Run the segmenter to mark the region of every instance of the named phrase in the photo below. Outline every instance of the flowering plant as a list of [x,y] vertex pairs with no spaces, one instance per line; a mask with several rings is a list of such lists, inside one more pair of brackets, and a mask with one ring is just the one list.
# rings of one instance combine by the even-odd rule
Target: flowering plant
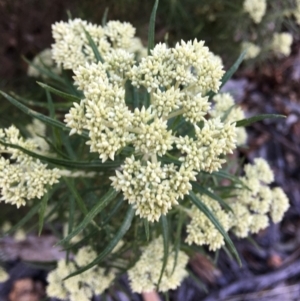
[[[139,293],[156,289],[163,292],[176,288],[187,275],[186,267],[189,257],[197,250],[197,246],[205,246],[212,252],[227,245],[238,261],[238,254],[228,234],[229,231],[242,238],[267,227],[270,220],[279,223],[288,207],[288,199],[280,187],[271,189],[268,185],[273,181],[273,173],[265,160],[259,159],[245,166],[243,175],[230,173],[230,156],[239,145],[245,145],[247,137],[243,126],[266,117],[279,117],[264,115],[246,119],[241,108],[235,106],[233,98],[228,93],[220,93],[220,88],[229,79],[243,59],[243,54],[229,71],[225,72],[220,58],[216,56],[200,41],[179,42],[172,48],[162,42],[154,46],[154,28],[157,0],[151,16],[147,51],[135,36],[135,30],[129,23],[116,21],[103,22],[103,27],[78,19],[55,23],[52,28],[55,42],[52,46],[52,58],[58,66],[37,61],[31,65],[42,74],[47,83],[39,83],[46,92],[48,116],[27,107],[28,100],[1,92],[2,96],[35,120],[26,127],[27,139],[23,138],[19,130],[13,126],[0,131],[0,184],[3,201],[19,207],[25,205],[32,207],[28,213],[10,232],[21,226],[37,212],[39,217],[38,228],[40,234],[44,226],[58,221],[60,226],[67,222],[67,234],[58,242],[62,247],[73,252],[73,261],[67,251],[67,259],[59,261],[56,269],[48,275],[48,295],[61,299],[78,300],[89,300],[93,294],[102,294],[122,273],[127,272],[132,290]],[[54,102],[51,94],[59,97],[60,101]],[[224,179],[230,181],[225,186]],[[62,67],[62,73],[56,66]]]

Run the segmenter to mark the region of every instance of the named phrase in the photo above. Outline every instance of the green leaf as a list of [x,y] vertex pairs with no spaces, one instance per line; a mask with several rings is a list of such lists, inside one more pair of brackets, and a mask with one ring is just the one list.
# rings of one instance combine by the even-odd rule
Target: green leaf
[[96,59],[98,63],[99,61],[104,64],[104,61],[100,53],[98,48],[95,43],[88,31],[83,27],[82,27],[88,40],[89,44],[93,51]]
[[159,290],[159,286],[164,272],[167,264],[169,251],[169,234],[168,221],[166,216],[164,215],[162,215],[160,219],[162,227],[163,244],[164,250],[162,266],[159,279],[157,285],[157,290]]
[[253,117],[247,119],[243,119],[238,121],[236,121],[236,127],[244,127],[249,125],[255,122],[266,119],[281,118],[286,118],[286,116],[278,114],[260,114],[262,115],[257,115]]
[[39,215],[39,220],[38,235],[40,235],[42,231],[44,223],[44,218],[46,210],[49,197],[48,192],[43,196],[43,197],[40,204]]
[[229,236],[215,216],[204,203],[202,203],[194,193],[191,190],[188,197],[199,210],[204,213],[207,217],[221,234],[223,236],[226,243],[240,265],[241,265],[241,261],[239,257],[238,253],[232,241]]
[[156,13],[159,1],[160,0],[156,0],[153,7],[149,23],[148,36],[148,56],[150,53],[150,49],[151,51],[154,47],[155,43],[155,27]]
[[85,205],[85,204],[77,190],[75,188],[73,180],[72,181],[64,177],[64,180],[68,187],[71,192],[71,193],[76,200],[81,212],[85,215],[89,212],[88,211]]
[[29,211],[18,223],[5,233],[5,235],[6,235],[10,234],[14,232],[18,229],[20,228],[34,216],[38,211],[40,207],[41,203],[39,202],[36,203]]
[[37,65],[28,60],[24,57],[22,57],[25,62],[36,69],[42,74],[43,74],[52,79],[62,83],[65,83],[63,79],[58,75],[53,72],[52,72],[48,69],[44,68],[39,65]]
[[213,172],[211,174],[207,173],[204,174],[206,174],[218,177],[222,179],[227,179],[233,182],[234,183],[238,184],[248,189],[242,181],[236,176],[232,175],[225,171],[221,170]]
[[119,195],[121,196],[117,199],[117,201],[113,206],[112,210],[109,210],[109,213],[104,216],[106,216],[104,220],[101,222],[101,226],[102,226],[108,223],[110,220],[118,211],[124,203],[124,199],[123,195]]
[[40,160],[44,162],[59,166],[68,168],[72,169],[93,170],[100,170],[114,168],[119,166],[123,163],[119,161],[107,162],[103,163],[99,162],[79,161],[74,161],[68,160],[49,157],[44,156],[26,149],[18,145],[12,144],[7,143],[0,139],[0,144],[4,145],[4,146],[21,150],[24,153],[32,157]]
[[67,277],[65,279],[75,276],[91,268],[102,261],[106,256],[108,256],[130,228],[133,217],[135,212],[132,206],[129,206],[129,207],[126,214],[122,224],[118,231],[114,237],[115,238],[111,239],[105,249],[91,262],[86,266],[79,269],[75,272],[71,274]]
[[[66,93],[52,87],[46,84],[39,82],[36,83],[41,86],[43,88],[52,93],[72,102],[79,102],[80,100],[80,98],[71,94]],[[71,103],[70,106],[72,105]]]
[[187,271],[189,275],[196,283],[205,293],[208,293],[208,290],[206,285],[199,280],[199,276],[198,278],[196,275],[195,276],[191,270],[187,269]]
[[105,27],[107,22],[107,18],[109,9],[110,8],[106,7],[102,18],[102,27]]
[[[74,196],[70,196],[69,199],[69,206],[68,223],[68,230],[67,234],[70,234],[72,231],[74,222],[75,208]],[[69,262],[70,252],[70,250],[66,250],[66,261]]]
[[143,220],[145,231],[147,241],[149,241],[150,235],[149,227],[149,223],[147,219],[143,219]]
[[[39,101],[35,101],[30,99],[26,99],[19,96],[12,92],[12,96],[16,98],[16,100],[17,100],[27,105],[28,106],[32,106],[44,108],[49,109],[49,107],[47,103]],[[66,110],[64,109],[69,109],[72,104],[73,103],[68,102],[66,103],[54,103],[53,105],[55,109]]]
[[217,201],[228,211],[232,211],[231,207],[220,197],[207,189],[196,182],[192,182],[192,186],[195,191],[196,189],[199,193],[204,194]]
[[55,116],[55,111],[53,101],[50,93],[48,93],[50,92],[46,90],[46,96],[49,109],[49,114],[52,119],[56,119]]
[[0,91],[0,94],[4,97],[12,104],[18,108],[26,114],[43,122],[51,126],[53,126],[62,130],[70,132],[70,130],[69,128],[65,126],[65,124],[59,121],[55,120],[54,119],[39,113],[29,108],[22,104],[17,100],[2,91]]
[[111,201],[117,196],[118,192],[116,192],[112,187],[88,213],[83,220],[68,236],[61,240],[58,244],[62,245],[63,244],[70,241],[73,237],[80,233],[88,224],[92,222],[96,215],[100,213],[109,203]]
[[179,210],[178,214],[179,214],[177,225],[175,241],[174,240],[174,245],[175,255],[173,268],[172,273],[173,274],[177,265],[178,254],[180,249],[181,236],[183,224],[184,219],[184,215],[182,211],[183,210]]
[[246,51],[243,51],[240,55],[236,61],[232,66],[224,75],[222,78],[221,83],[222,81],[220,88],[222,88],[228,80],[229,80],[239,67],[243,60],[246,54]]

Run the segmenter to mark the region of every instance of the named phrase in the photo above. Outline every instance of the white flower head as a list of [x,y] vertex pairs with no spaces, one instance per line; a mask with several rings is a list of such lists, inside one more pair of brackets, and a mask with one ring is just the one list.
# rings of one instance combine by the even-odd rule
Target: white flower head
[[277,55],[282,55],[286,56],[290,55],[291,51],[291,46],[293,41],[293,37],[290,33],[284,32],[286,33],[274,33],[271,45],[272,51]]
[[262,19],[266,12],[267,7],[267,3],[266,0],[244,0],[243,6],[245,12],[249,13],[249,14],[252,19],[256,24],[260,23]]
[[[132,291],[137,293],[154,291],[158,283],[162,267],[164,250],[163,249],[163,241],[161,236],[151,242],[143,251],[141,256],[133,268],[128,271],[129,280]],[[183,251],[178,251],[176,266],[173,272],[175,256],[174,252],[169,253],[167,264],[163,273],[159,287],[159,292],[165,292],[171,289],[176,289],[187,275],[187,271],[185,269],[188,261],[188,257]]]

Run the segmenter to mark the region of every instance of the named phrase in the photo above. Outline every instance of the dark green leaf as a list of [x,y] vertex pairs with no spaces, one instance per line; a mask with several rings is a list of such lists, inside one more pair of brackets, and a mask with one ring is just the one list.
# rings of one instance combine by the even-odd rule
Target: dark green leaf
[[224,75],[221,80],[222,84],[221,84],[220,88],[222,88],[228,80],[229,80],[239,67],[243,60],[245,56],[246,52],[247,51],[243,51],[240,55],[236,61],[232,66]]
[[155,27],[156,13],[159,1],[160,0],[156,0],[153,7],[149,23],[148,36],[148,55],[149,55],[151,50],[154,48],[155,42]]
[[63,244],[67,242],[82,231],[90,222],[92,222],[96,215],[100,213],[109,203],[111,201],[117,196],[118,192],[116,192],[112,187],[99,201],[88,213],[83,220],[68,236],[61,240],[58,244]]
[[96,59],[98,63],[99,62],[104,63],[104,61],[100,53],[98,48],[88,31],[83,27],[83,29],[85,33],[88,40],[89,44],[93,51]]
[[[19,101],[27,105],[28,106],[32,106],[44,108],[50,109],[47,103],[39,101],[35,101],[30,99],[26,99],[19,96],[14,93],[11,93],[14,98]],[[69,109],[72,104],[73,103],[68,102],[66,103],[55,103],[53,104],[54,108],[58,110],[62,110]]]
[[149,223],[147,219],[143,219],[143,220],[145,231],[147,241],[149,241],[150,235],[149,227]]
[[132,220],[134,216],[134,209],[130,205],[125,216],[125,218],[120,228],[113,239],[110,240],[110,241],[106,247],[100,254],[100,255],[96,257],[93,261],[86,266],[79,269],[75,272],[71,274],[67,277],[64,279],[67,279],[74,276],[82,273],[87,270],[91,268],[102,261],[106,256],[108,256],[115,247],[123,237],[129,229],[131,225]]
[[164,215],[162,215],[160,219],[162,227],[163,244],[164,252],[163,257],[162,266],[159,279],[157,285],[157,290],[159,290],[159,286],[164,272],[167,264],[169,251],[169,234],[168,221],[166,216]]
[[110,8],[106,7],[102,18],[102,27],[105,27],[107,22],[107,18],[109,9]]
[[117,199],[117,201],[114,205],[112,210],[111,211],[110,209],[108,214],[106,214],[105,219],[101,222],[101,226],[102,226],[109,222],[111,218],[115,215],[124,203],[124,199],[123,195],[119,195],[121,196]]
[[10,144],[5,142],[0,139],[0,144],[4,145],[4,146],[13,148],[21,150],[24,153],[32,157],[40,160],[44,162],[67,168],[73,169],[92,170],[100,170],[112,168],[116,167],[121,165],[122,162],[117,161],[101,163],[102,162],[76,161],[74,161],[49,157],[44,156],[26,149],[18,145]]
[[[80,98],[71,94],[66,93],[52,87],[46,84],[39,82],[36,83],[41,86],[43,88],[50,92],[63,98],[72,102],[79,102],[80,100]],[[70,106],[72,105],[70,102]]]
[[196,182],[192,182],[193,189],[198,191],[199,193],[204,194],[217,201],[228,211],[232,211],[231,207],[220,197],[207,189],[203,187],[199,184]]
[[63,79],[60,76],[53,72],[49,69],[44,68],[39,65],[37,65],[31,62],[24,57],[22,57],[25,62],[31,66],[36,69],[42,74],[43,74],[52,79],[60,82],[65,83]]
[[85,215],[89,212],[88,211],[83,200],[82,200],[81,196],[76,189],[74,185],[74,184],[73,180],[67,179],[69,178],[64,177],[64,180],[68,187],[71,192],[71,193],[76,200],[81,212]]
[[5,233],[3,234],[7,235],[10,234],[14,232],[18,229],[20,228],[34,216],[38,211],[40,207],[41,203],[39,202],[36,203],[29,211],[18,223]]
[[278,114],[260,114],[262,115],[257,115],[253,117],[246,119],[240,120],[236,122],[236,127],[244,127],[249,125],[255,122],[266,119],[281,118],[286,118],[286,116]]
[[191,191],[190,190],[189,197],[190,199],[197,208],[202,212],[203,212],[216,228],[222,235],[226,243],[240,265],[241,265],[241,261],[239,257],[238,253],[234,245],[229,236],[215,216],[204,203],[201,202],[195,194]]
[[11,103],[22,111],[26,114],[43,122],[49,125],[64,130],[62,131],[66,131],[70,132],[70,130],[69,128],[65,126],[65,124],[59,121],[53,119],[49,117],[39,113],[31,109],[30,109],[9,95],[5,93],[2,91],[0,91],[0,94],[4,97]]
[[203,289],[204,292],[208,293],[208,289],[207,289],[206,285],[199,280],[199,277],[195,276],[192,272],[191,270],[187,269],[187,271],[189,275],[196,283],[201,289]]
[[174,247],[175,255],[173,268],[172,273],[173,274],[177,265],[178,254],[180,249],[181,236],[183,224],[184,219],[184,215],[182,211],[183,210],[179,210],[178,215],[179,215],[177,224],[176,235],[174,243]]
[[40,204],[39,215],[39,224],[38,235],[40,235],[44,224],[44,218],[46,210],[49,197],[48,192],[43,196],[43,197]]

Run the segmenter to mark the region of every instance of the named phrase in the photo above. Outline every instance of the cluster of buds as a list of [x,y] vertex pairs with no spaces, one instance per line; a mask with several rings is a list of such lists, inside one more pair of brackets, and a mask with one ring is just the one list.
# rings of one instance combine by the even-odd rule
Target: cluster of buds
[[[58,169],[48,169],[46,164],[41,163],[40,161],[29,156],[17,149],[0,145],[0,186],[2,196],[0,200],[18,207],[26,204],[26,200],[30,200],[36,198],[40,199],[47,191],[47,186],[51,186],[58,182],[59,177],[60,177]],[[17,145],[31,151],[39,151],[41,148],[36,142],[34,138],[26,140],[21,137],[19,131],[16,127],[12,126],[4,130],[0,129],[0,139],[5,143]]]

